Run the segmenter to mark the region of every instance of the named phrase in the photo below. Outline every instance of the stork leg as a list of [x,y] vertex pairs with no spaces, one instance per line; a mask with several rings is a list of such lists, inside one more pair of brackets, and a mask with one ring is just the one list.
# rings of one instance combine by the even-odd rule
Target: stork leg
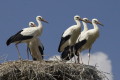
[[75,56],[75,52],[74,54],[73,52],[74,56],[75,63],[77,63]]
[[22,60],[22,58],[21,58],[19,50],[17,44],[15,44],[16,47],[18,52],[18,56],[19,60]]
[[75,51],[73,46],[72,50],[73,48],[73,52],[75,63],[77,63],[75,56]]
[[71,57],[71,50],[72,52],[71,47],[68,47],[69,51],[69,55],[68,56],[70,60]]
[[29,61],[29,49],[27,44],[27,58]]
[[90,58],[90,54],[91,48],[89,48],[88,59],[88,64],[89,66]]
[[82,57],[80,54],[80,58],[81,64],[83,64]]
[[81,64],[83,64],[82,58],[80,53],[78,53],[78,57],[77,60],[78,58],[78,63]]
[[80,62],[80,54],[78,52],[78,58],[77,59],[79,64]]

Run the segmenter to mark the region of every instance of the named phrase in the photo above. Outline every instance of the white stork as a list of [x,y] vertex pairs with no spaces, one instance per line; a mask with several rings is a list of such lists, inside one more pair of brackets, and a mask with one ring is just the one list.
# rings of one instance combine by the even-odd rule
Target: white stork
[[[80,37],[82,37],[85,32],[89,30],[88,29],[87,23],[91,23],[92,25],[92,22],[87,19],[89,18],[83,18],[83,22],[82,20],[83,26],[83,30],[79,36],[76,42],[77,44],[79,41]],[[80,59],[79,57],[80,55],[78,53],[78,64]]]
[[[70,53],[74,51],[72,50],[73,46],[72,45],[72,48],[70,48],[70,47],[65,50],[64,51],[61,55],[61,57],[65,59],[65,60],[69,60],[74,56],[73,53]],[[87,30],[88,32],[88,28],[86,23],[90,23],[92,22],[87,19],[89,18],[83,18],[82,24],[83,22],[83,27],[84,27],[82,32],[81,33],[80,35],[79,33],[79,36],[76,41],[77,43],[79,41],[81,34],[82,36]],[[79,57],[78,56],[78,58],[79,58]]]
[[[84,21],[80,18],[81,17],[77,15],[73,17],[75,18],[74,19],[76,23],[76,25],[74,25],[65,30],[63,34],[62,35],[60,43],[58,48],[58,52],[62,52],[67,48],[72,46],[70,45],[74,45],[81,31],[81,25],[80,21]],[[64,56],[63,55],[63,57],[64,57]],[[61,56],[61,58],[62,58],[62,57]]]
[[[29,27],[37,27],[35,23],[33,22],[29,22]],[[27,57],[29,61],[29,43],[27,43]]]
[[[30,52],[33,59],[33,60],[37,60],[41,61],[43,58],[43,54],[44,48],[41,42],[38,38],[35,38],[31,40],[28,44],[28,48]],[[29,26],[32,27],[36,27],[35,23],[33,22],[29,22]]]
[[18,48],[17,44],[22,43],[29,43],[32,39],[37,37],[41,35],[42,29],[43,27],[41,21],[48,23],[48,22],[44,20],[41,16],[37,16],[36,19],[36,20],[38,23],[38,27],[31,27],[25,28],[21,30],[17,33],[9,38],[6,43],[7,45],[7,46],[11,44],[11,43],[15,43],[16,49],[17,47],[18,55],[19,59],[21,59],[20,53]]
[[[104,25],[102,24],[96,19],[92,19],[92,23],[94,27],[94,28],[89,30],[85,32],[83,33],[85,34],[83,34],[79,37],[77,42],[74,47],[75,47],[76,53],[79,57],[79,52],[81,52],[81,51],[89,49],[88,57],[89,56],[88,64],[89,66],[90,57],[90,53],[92,45],[96,40],[99,36],[99,27],[96,25],[99,24],[102,26]],[[81,45],[82,45],[82,46],[81,47]]]

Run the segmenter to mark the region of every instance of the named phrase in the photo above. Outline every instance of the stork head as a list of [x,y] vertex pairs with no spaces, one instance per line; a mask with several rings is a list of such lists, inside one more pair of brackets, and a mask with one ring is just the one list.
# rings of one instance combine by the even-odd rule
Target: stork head
[[38,16],[37,15],[36,20],[42,21],[47,23],[49,23],[40,16]]
[[33,22],[29,22],[29,27],[36,27],[35,23]]
[[76,15],[75,17],[74,15],[74,20],[76,20],[83,21],[82,17],[81,19],[80,16]]
[[92,23],[99,24],[99,25],[104,26],[104,25],[100,23],[97,19],[92,19]]
[[83,21],[86,23],[91,23],[92,25],[92,22],[87,19],[89,18],[83,18]]

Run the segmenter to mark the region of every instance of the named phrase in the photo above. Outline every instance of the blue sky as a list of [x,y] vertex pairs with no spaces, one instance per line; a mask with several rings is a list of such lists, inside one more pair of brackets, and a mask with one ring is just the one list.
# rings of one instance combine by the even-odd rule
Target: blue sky
[[[114,77],[115,80],[116,80],[120,79],[120,75],[119,77],[120,71],[120,61],[119,63],[120,57],[120,50],[119,52],[120,46],[119,48],[120,42],[120,36],[119,38],[120,30],[119,22],[120,24],[120,0],[89,0],[62,0],[59,1],[55,0],[25,0],[27,1],[21,0],[18,1],[14,0],[2,0],[0,3],[0,39],[0,54],[1,56],[6,55],[8,55],[7,60],[17,60],[18,58],[17,52],[15,47],[12,43],[11,45],[7,47],[6,45],[6,41],[9,37],[17,32],[22,29],[26,27],[28,27],[28,22],[33,21],[36,23],[35,17],[39,15],[41,16],[49,22],[49,24],[43,23],[44,27],[44,30],[42,35],[40,38],[45,48],[45,51],[46,59],[51,56],[58,54],[57,50],[59,43],[61,35],[65,29],[66,29],[70,26],[75,24],[74,20],[73,19],[74,15],[79,15],[83,18],[86,17],[90,19],[90,20],[93,18],[97,18],[103,25],[104,23],[104,27],[101,27],[100,25],[100,36],[98,40],[94,43],[91,53],[97,52],[100,51],[106,53],[111,61],[112,61],[112,70]],[[20,44],[19,47],[22,56],[25,60],[27,58],[26,55],[26,45],[24,44]],[[92,28],[91,24],[90,27],[88,28]]]

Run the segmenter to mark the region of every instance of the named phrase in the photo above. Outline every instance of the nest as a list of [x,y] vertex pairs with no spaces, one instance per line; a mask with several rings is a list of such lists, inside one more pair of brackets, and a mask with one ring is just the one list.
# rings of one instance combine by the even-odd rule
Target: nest
[[93,66],[80,64],[70,63],[61,62],[55,61],[41,61],[43,62],[37,61],[20,60],[18,61],[11,61],[0,64],[0,80],[104,80],[104,78],[105,76]]

